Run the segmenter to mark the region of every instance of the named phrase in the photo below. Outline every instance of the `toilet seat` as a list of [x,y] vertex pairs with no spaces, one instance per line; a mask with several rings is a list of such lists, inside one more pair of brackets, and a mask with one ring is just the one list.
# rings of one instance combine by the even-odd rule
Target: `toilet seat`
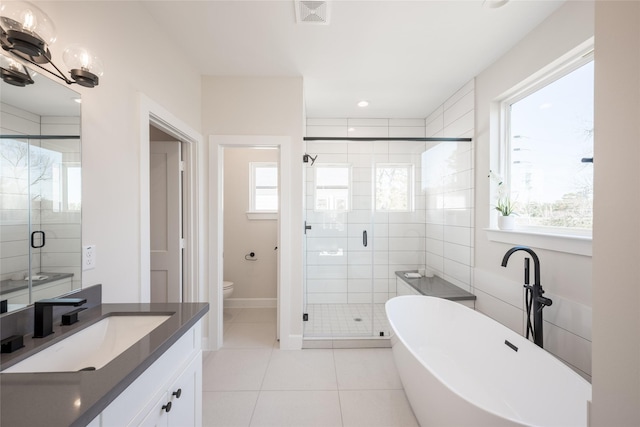
[[226,299],[233,293],[234,289],[234,283],[230,281],[223,281],[223,298]]

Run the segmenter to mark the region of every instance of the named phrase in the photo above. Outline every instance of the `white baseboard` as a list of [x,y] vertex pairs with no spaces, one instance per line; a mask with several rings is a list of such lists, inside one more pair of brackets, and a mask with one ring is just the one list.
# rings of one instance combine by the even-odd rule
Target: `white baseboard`
[[280,346],[279,346],[281,350],[302,350],[303,339],[302,335],[290,335],[284,339],[280,338]]
[[229,298],[224,300],[224,308],[277,308],[277,298]]

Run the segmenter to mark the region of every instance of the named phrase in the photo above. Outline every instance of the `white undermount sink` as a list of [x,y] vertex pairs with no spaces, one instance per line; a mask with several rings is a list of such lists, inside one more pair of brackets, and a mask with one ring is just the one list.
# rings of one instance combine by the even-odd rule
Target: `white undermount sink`
[[95,370],[101,368],[149,333],[171,316],[169,315],[111,315],[51,346],[2,371],[4,373],[66,372],[85,370]]

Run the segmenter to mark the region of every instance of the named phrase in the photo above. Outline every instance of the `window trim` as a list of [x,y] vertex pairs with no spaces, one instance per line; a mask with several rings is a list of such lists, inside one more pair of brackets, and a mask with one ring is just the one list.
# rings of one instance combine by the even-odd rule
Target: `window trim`
[[513,230],[502,230],[491,228],[484,228],[488,240],[493,242],[506,243],[512,245],[521,245],[559,252],[592,257],[592,236],[554,234],[539,231],[533,231],[521,228]]
[[[510,137],[511,133],[510,122],[510,106],[562,78],[590,62],[594,61],[594,45],[591,43],[567,59],[549,69],[540,77],[511,91],[504,97],[498,100],[499,110],[499,129],[498,162],[500,175],[504,177],[504,181],[509,195],[511,191],[511,162]],[[486,229],[489,235],[489,240],[507,243],[513,243],[520,236],[526,235],[564,239],[581,241],[585,239],[589,241],[589,249],[571,249],[575,246],[570,244],[566,249],[558,251],[587,255],[591,254],[590,244],[594,230],[566,229],[559,227],[529,226],[520,226],[514,231],[505,232],[496,228]],[[516,236],[512,241],[505,237],[497,237],[501,235]],[[490,191],[492,197],[496,196]]]

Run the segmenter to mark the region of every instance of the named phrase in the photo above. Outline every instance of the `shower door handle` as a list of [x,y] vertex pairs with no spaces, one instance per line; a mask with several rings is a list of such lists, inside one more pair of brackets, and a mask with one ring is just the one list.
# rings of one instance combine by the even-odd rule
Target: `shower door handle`
[[[35,231],[31,233],[31,247],[35,249],[41,248],[45,246],[45,235],[44,231]],[[36,235],[40,235],[41,239],[41,243],[37,246],[35,242]]]
[[367,247],[368,244],[367,239],[367,232],[365,229],[363,232],[363,246],[366,247]]

